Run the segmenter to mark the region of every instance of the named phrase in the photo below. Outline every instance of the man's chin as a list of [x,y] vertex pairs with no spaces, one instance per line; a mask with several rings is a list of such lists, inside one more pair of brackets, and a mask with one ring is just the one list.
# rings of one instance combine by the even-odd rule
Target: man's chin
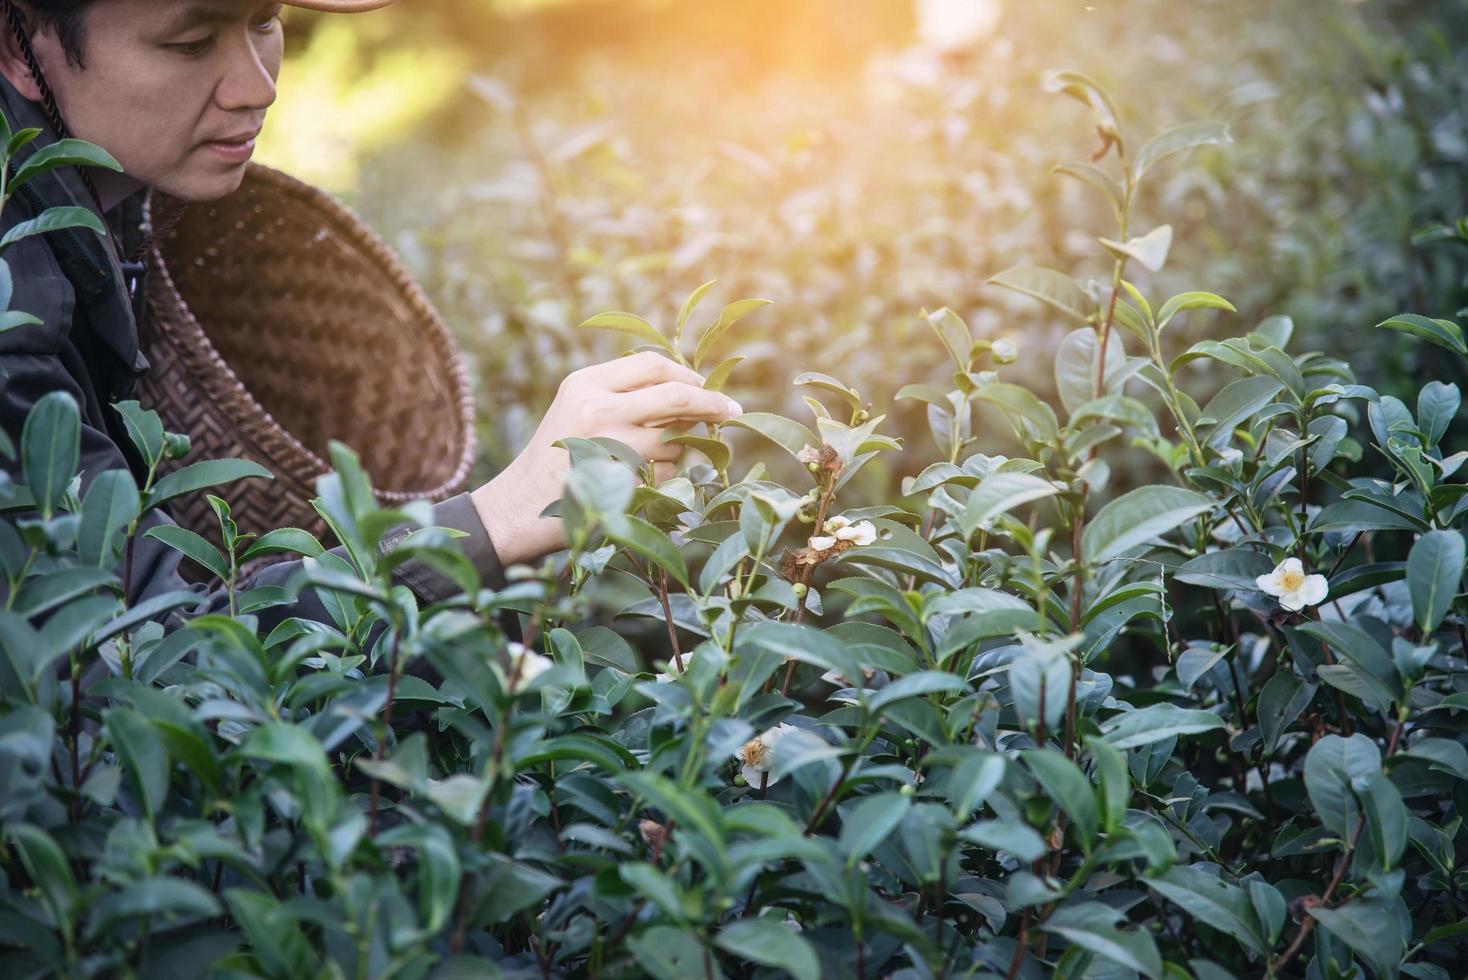
[[153,183],[153,189],[187,203],[206,203],[224,198],[238,190],[242,184],[246,173],[246,166],[242,164],[227,170],[210,173],[189,173]]

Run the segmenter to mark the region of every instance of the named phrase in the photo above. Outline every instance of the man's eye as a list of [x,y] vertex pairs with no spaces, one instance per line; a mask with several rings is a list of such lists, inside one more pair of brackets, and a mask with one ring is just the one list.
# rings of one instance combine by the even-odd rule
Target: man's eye
[[187,56],[197,56],[206,53],[212,46],[215,38],[211,35],[197,40],[177,43],[168,46]]
[[276,3],[262,11],[253,24],[255,28],[263,33],[272,30],[280,18],[284,5]]

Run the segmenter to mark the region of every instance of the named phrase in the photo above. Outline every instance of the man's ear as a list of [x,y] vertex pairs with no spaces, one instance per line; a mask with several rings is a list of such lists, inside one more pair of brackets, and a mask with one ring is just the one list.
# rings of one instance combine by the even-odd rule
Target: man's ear
[[[0,72],[23,97],[33,102],[41,102],[42,96],[39,86],[21,49],[20,43],[12,29],[10,17],[0,7]],[[31,19],[21,6],[21,19],[27,22],[27,31]]]

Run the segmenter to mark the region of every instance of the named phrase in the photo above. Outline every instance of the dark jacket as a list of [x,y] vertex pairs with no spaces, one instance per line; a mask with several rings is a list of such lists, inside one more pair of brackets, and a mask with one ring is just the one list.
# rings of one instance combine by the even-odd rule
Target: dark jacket
[[[27,411],[49,391],[69,391],[81,409],[81,460],[83,492],[97,474],[111,468],[128,466],[141,483],[147,473],[111,403],[132,398],[139,379],[150,369],[140,348],[134,297],[144,291],[140,284],[129,293],[127,278],[136,279],[136,268],[125,269],[111,242],[85,231],[26,239],[5,253],[15,286],[10,308],[32,313],[42,323],[0,333],[0,425],[18,447]],[[142,534],[157,524],[172,522],[168,515],[154,510],[141,524],[135,546],[133,575],[127,586],[131,604],[169,591],[193,589],[208,603],[199,613],[228,609],[227,590],[189,584],[179,576],[180,553]],[[435,505],[433,524],[467,533],[458,542],[485,584],[495,588],[503,583],[501,564],[468,493]],[[74,168],[62,168],[33,181],[34,196],[15,195],[0,216],[0,228],[7,229],[36,214],[37,205],[97,207]],[[57,139],[41,112],[0,76],[0,106],[14,130],[36,126],[44,133],[20,158]],[[439,601],[459,591],[446,577],[416,561],[408,561],[393,573],[425,602]],[[105,215],[130,251],[141,240],[142,191]],[[266,631],[290,616],[330,622],[314,590],[307,589],[296,604],[262,611],[260,626]],[[302,567],[298,560],[273,565],[238,585],[238,590],[285,585]],[[13,480],[20,481],[19,460],[0,459]],[[408,529],[402,528],[386,539],[385,551],[400,541]]]

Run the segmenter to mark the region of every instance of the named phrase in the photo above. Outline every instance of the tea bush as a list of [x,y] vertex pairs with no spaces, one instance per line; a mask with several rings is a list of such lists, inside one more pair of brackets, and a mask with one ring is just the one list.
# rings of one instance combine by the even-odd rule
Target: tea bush
[[[367,157],[353,200],[403,251],[477,362],[487,477],[524,444],[565,373],[611,354],[608,340],[574,330],[587,315],[611,306],[671,320],[684,294],[717,274],[720,298],[766,296],[780,307],[743,330],[736,398],[791,415],[804,410],[788,384],[797,369],[839,363],[842,379],[885,406],[905,382],[937,382],[918,308],[952,307],[981,338],[1024,337],[1031,350],[1052,349],[1064,329],[1043,307],[983,287],[986,276],[1024,260],[1108,282],[1109,260],[1087,232],[1113,222],[1105,200],[1050,169],[1095,150],[1095,134],[1041,89],[1045,69],[1082,63],[1116,95],[1139,128],[1202,118],[1226,122],[1237,141],[1153,174],[1134,204],[1134,220],[1174,227],[1174,252],[1159,270],[1132,268],[1138,287],[1166,296],[1206,283],[1254,322],[1274,313],[1292,316],[1300,345],[1335,351],[1346,325],[1378,322],[1401,310],[1451,312],[1468,304],[1458,246],[1411,241],[1414,231],[1468,212],[1468,9],[1451,0],[1176,3],[1160,0],[1078,5],[972,0],[998,19],[968,43],[912,43],[911,3],[888,0],[747,0],[739,5],[575,4],[563,17],[469,27],[458,3],[450,27],[433,28],[416,12],[395,26],[418,42],[461,47],[483,73],[408,139]],[[1419,377],[1423,356],[1389,335],[1352,338],[1363,382],[1394,390]],[[871,505],[893,499],[911,468],[897,458],[866,471],[853,497]],[[1046,359],[1030,356],[1011,368],[1010,379],[1054,397]],[[1225,337],[1223,322],[1201,317],[1175,325],[1175,344]],[[887,430],[915,442],[926,429],[922,412],[894,405]],[[1126,486],[1162,476],[1128,471],[1114,474]],[[424,153],[432,153],[435,180],[420,180]],[[1195,379],[1199,397],[1224,378]],[[1465,382],[1454,364],[1440,380]]]
[[[376,547],[391,527],[424,520],[424,509],[381,510],[351,450],[336,445],[316,505],[344,549],[333,554],[299,531],[241,536],[218,497],[224,552],[178,533],[167,541],[229,581],[243,558],[272,549],[306,556],[294,588],[245,590],[227,615],[189,616],[193,592],[126,608],[115,571],[141,512],[245,473],[235,462],[160,479],[76,478],[77,410],[64,394],[41,400],[15,448],[25,487],[5,484],[0,559],[7,589],[0,617],[0,805],[5,843],[0,945],[4,975],[794,977],[1450,977],[1465,935],[1462,808],[1468,797],[1468,636],[1463,585],[1468,484],[1452,482],[1468,456],[1444,447],[1461,405],[1458,387],[1433,380],[1405,398],[1360,385],[1346,360],[1293,349],[1291,320],[1274,316],[1231,339],[1177,343],[1185,317],[1234,322],[1225,298],[1204,290],[1148,296],[1128,277],[1166,256],[1168,233],[1133,220],[1138,188],[1226,130],[1200,121],[1135,140],[1098,84],[1061,72],[1051,87],[1084,103],[1105,154],[1071,167],[1117,218],[1097,243],[1111,276],[1091,289],[1059,270],[1020,265],[992,280],[1073,324],[1054,348],[980,339],[948,308],[924,316],[945,380],[898,391],[927,417],[933,450],[901,442],[833,357],[798,378],[810,422],[755,410],[719,428],[676,435],[702,459],[660,486],[623,445],[568,440],[574,464],[559,504],[569,550],[484,589],[443,530],[420,529],[386,557]],[[743,300],[706,314],[700,288],[664,328],[626,311],[587,320],[726,379],[739,368],[725,349],[762,304]],[[899,453],[932,461],[902,488],[921,508],[847,503],[855,479]],[[463,582],[464,595],[426,608],[390,577],[391,566],[415,554]],[[1379,324],[1451,358],[1468,357],[1457,323],[1404,313]],[[142,406],[119,404],[152,467],[179,445]],[[288,620],[262,635],[257,617],[309,589],[320,595],[331,621]],[[667,646],[636,649],[594,618],[608,613],[659,623]],[[986,455],[993,434],[974,422],[981,404],[1011,427],[1016,455]],[[1166,478],[1111,495],[1107,488],[1141,457]],[[1053,376],[1054,404],[1010,379],[1040,361]],[[750,462],[725,438],[732,428],[770,449]],[[1202,366],[1229,379],[1205,399],[1192,396]]]

